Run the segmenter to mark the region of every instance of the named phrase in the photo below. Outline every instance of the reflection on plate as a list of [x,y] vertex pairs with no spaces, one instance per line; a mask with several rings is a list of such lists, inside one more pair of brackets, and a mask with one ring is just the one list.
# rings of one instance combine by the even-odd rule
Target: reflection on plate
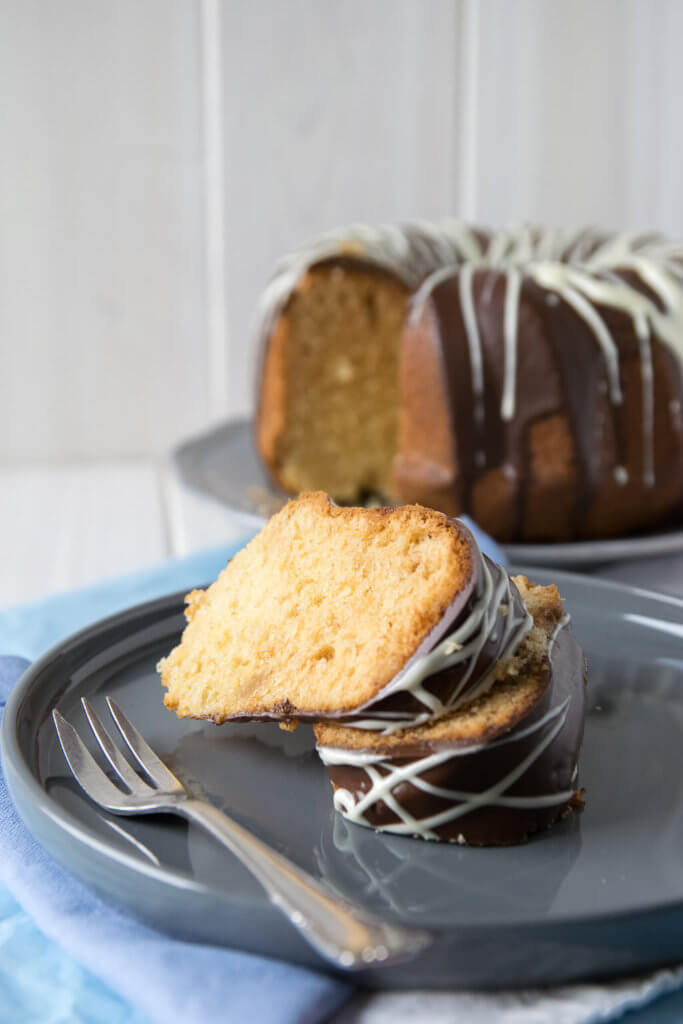
[[[544,837],[543,870],[539,872],[537,863],[524,846],[509,849],[504,861],[497,859],[497,849],[474,850],[453,844],[447,857],[443,855],[442,846],[428,842],[416,854],[413,844],[400,837],[384,835],[380,844],[372,831],[351,824],[340,815],[335,815],[332,829],[324,834],[320,849],[320,870],[341,897],[362,902],[377,899],[400,914],[429,918],[458,915],[464,906],[478,906],[480,914],[491,914],[491,923],[498,921],[507,908],[517,911],[520,887],[526,894],[526,911],[532,916],[547,912],[578,854],[581,842],[581,816],[575,815],[558,825]],[[495,907],[490,897],[493,886],[496,894]],[[332,850],[325,845],[332,839]],[[424,884],[425,877],[429,877],[429,886]]]
[[2,720],[2,761],[16,806],[38,839],[74,873],[106,896],[157,927],[199,941],[216,942],[325,968],[324,964],[269,901],[249,873],[206,834],[172,817],[109,819],[98,811],[75,785],[65,765],[49,715],[55,705],[87,736],[80,699],[85,694],[100,711],[106,694],[112,695],[190,788],[221,807],[342,896],[388,918],[434,929],[437,942],[413,961],[396,967],[369,968],[362,979],[368,986],[437,988],[533,986],[639,970],[683,959],[683,645],[683,602],[582,577],[538,570],[539,583],[556,582],[564,596],[590,663],[590,708],[579,774],[587,796],[586,810],[519,847],[472,849],[380,834],[351,825],[334,813],[326,771],[316,756],[309,726],[286,734],[275,725],[235,724],[220,727],[178,718],[163,707],[155,662],[177,639],[184,623],[182,595],[174,595],[105,620],[59,645],[31,667],[10,698]]
[[[286,501],[286,495],[276,491],[259,460],[253,444],[251,423],[247,420],[237,420],[225,424],[184,443],[175,450],[173,459],[181,479],[188,487],[217,499],[247,525],[259,529],[267,518]],[[683,551],[683,530],[671,530],[632,538],[552,544],[512,544],[504,546],[509,558],[514,564],[543,565],[580,569],[627,560],[650,557]]]

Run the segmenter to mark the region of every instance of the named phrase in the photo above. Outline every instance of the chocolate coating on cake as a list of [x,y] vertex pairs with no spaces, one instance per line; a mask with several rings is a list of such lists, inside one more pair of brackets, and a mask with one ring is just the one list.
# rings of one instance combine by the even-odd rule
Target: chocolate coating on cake
[[[593,533],[589,517],[601,486],[621,492],[624,502],[655,487],[657,463],[675,444],[675,422],[655,417],[655,384],[663,385],[664,368],[680,392],[683,348],[683,281],[676,281],[677,261],[647,259],[625,246],[602,255],[598,246],[584,264],[555,262],[531,263],[519,268],[479,268],[476,264],[432,274],[415,295],[411,323],[423,322],[426,334],[432,333],[441,354],[448,402],[455,428],[453,432],[457,470],[450,482],[458,508],[476,515],[475,487],[491,470],[502,469],[514,495],[508,503],[504,537],[522,536],[533,476],[530,432],[536,423],[560,416],[568,423],[575,474],[569,518],[571,534],[578,537]],[[679,436],[677,461],[679,501],[683,491],[683,445]],[[399,457],[396,473],[400,482],[402,471]],[[648,274],[649,287],[637,273]],[[638,368],[627,375],[625,366]]]
[[319,747],[318,751],[327,768],[335,790],[335,807],[352,822],[384,831],[476,845],[500,845],[516,843],[545,828],[568,812],[580,799],[577,783],[577,761],[583,734],[585,708],[584,657],[566,617],[559,624],[545,669],[545,683],[533,708],[504,733],[482,737],[480,743],[416,742],[388,745],[385,751]]

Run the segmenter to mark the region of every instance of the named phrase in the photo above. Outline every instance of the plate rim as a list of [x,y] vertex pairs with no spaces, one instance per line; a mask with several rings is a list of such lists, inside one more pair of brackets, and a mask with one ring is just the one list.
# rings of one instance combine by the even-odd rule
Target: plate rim
[[[26,793],[34,810],[72,838],[121,867],[177,889],[194,892],[198,895],[230,899],[230,890],[223,891],[217,886],[211,886],[190,877],[180,870],[142,860],[106,841],[74,815],[55,801],[41,784],[22,752],[18,738],[19,712],[28,691],[38,677],[68,645],[79,646],[95,634],[144,613],[181,613],[183,600],[187,590],[183,589],[162,596],[136,603],[92,622],[55,643],[29,666],[14,686],[7,700],[0,724],[0,757],[9,794],[18,815],[35,838],[15,800],[15,785]],[[562,915],[549,922],[533,919],[504,923],[465,921],[450,925],[441,923],[430,926],[441,932],[479,932],[491,929],[541,931],[558,927],[586,926],[651,917],[664,913],[683,913],[683,892],[678,900],[654,903],[644,907]],[[553,572],[553,580],[560,590],[564,578],[581,587],[595,587],[600,590],[636,595],[679,610],[683,616],[683,599],[670,594],[577,573],[551,570],[545,567],[513,565],[509,570],[514,573]],[[51,847],[36,839],[54,860],[61,860]],[[397,917],[388,909],[387,916]]]
[[[566,565],[569,561],[583,565],[593,565],[628,559],[633,561],[675,553],[683,553],[683,529],[674,527],[669,530],[635,536],[597,540],[533,544],[501,543],[501,546],[512,561],[531,561],[535,558],[542,559],[534,565],[551,568],[555,565]],[[640,545],[634,550],[628,546],[634,544]]]
[[[139,613],[160,610],[168,603],[170,611],[179,601],[178,611],[182,611],[182,602],[187,591],[183,589],[160,597],[137,603],[94,621],[51,645],[41,656],[31,663],[14,686],[6,702],[0,725],[0,758],[9,794],[16,812],[24,822],[23,815],[15,803],[13,790],[8,778],[10,774],[33,798],[33,806],[56,826],[62,828],[73,837],[101,854],[133,870],[186,890],[191,889],[204,894],[214,891],[204,884],[186,876],[180,871],[136,858],[123,849],[119,849],[108,843],[68,810],[57,804],[41,784],[23,754],[17,736],[18,712],[29,688],[34,681],[61,652],[66,644],[80,645],[88,640],[90,634],[116,625]],[[52,850],[40,843],[52,857]]]

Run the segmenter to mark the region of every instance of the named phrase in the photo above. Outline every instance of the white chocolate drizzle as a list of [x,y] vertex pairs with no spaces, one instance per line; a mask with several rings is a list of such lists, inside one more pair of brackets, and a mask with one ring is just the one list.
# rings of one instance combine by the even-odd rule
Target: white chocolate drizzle
[[548,644],[548,650],[547,655],[550,660],[553,648],[562,629],[569,625],[571,618],[568,612],[564,612],[558,621],[550,637]]
[[519,305],[521,282],[521,275],[516,268],[511,268],[507,273],[504,313],[503,335],[504,339],[504,382],[500,413],[501,419],[508,422],[514,417],[515,411],[516,370],[517,352],[517,340]]
[[[513,613],[513,592],[514,584],[505,570],[500,571],[496,585],[486,560],[477,549],[479,568],[484,583],[481,593],[463,622],[430,651],[417,659],[409,661],[405,669],[394,677],[370,702],[358,710],[365,712],[366,717],[349,719],[348,724],[358,729],[382,731],[386,734],[408,727],[414,727],[439,718],[487,692],[494,683],[497,668],[512,657],[524,637],[533,625],[533,619],[524,605],[522,616]],[[452,694],[444,701],[427,689],[424,684],[431,676],[456,666],[465,666],[465,670]],[[500,654],[497,660],[474,684],[470,686],[481,653],[494,631],[501,627],[503,632],[499,643]],[[424,707],[423,712],[387,711],[373,709],[373,705],[396,693],[408,693]],[[500,613],[503,606],[508,610],[505,614]]]
[[[518,729],[491,743],[449,748],[403,764],[395,764],[385,755],[321,745],[317,750],[324,764],[362,768],[372,783],[366,793],[355,795],[341,786],[334,791],[334,807],[353,823],[383,831],[406,835],[416,835],[426,839],[439,839],[436,829],[482,807],[540,808],[564,805],[572,798],[573,789],[552,793],[543,793],[532,796],[507,796],[507,792],[541,755],[564,727],[572,697],[567,698],[532,724]],[[436,787],[422,778],[424,773],[455,758],[519,741],[535,733],[542,734],[546,725],[551,726],[529,753],[522,757],[518,763],[494,785],[480,792],[470,792]],[[417,789],[453,802],[442,811],[421,819],[414,817],[395,795],[394,790],[402,783],[408,783]],[[384,825],[374,825],[366,816],[368,810],[380,801],[393,811],[398,821]],[[398,749],[395,756],[400,757]]]
[[642,400],[643,464],[642,472],[644,485],[648,487],[654,486],[655,480],[654,441],[654,380],[652,358],[652,350],[649,324],[644,316],[640,315],[634,319],[639,345],[641,372]]

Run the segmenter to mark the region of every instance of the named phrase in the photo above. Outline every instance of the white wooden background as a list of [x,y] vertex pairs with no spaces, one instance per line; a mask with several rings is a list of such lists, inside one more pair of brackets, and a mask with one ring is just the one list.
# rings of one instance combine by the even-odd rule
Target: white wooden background
[[[683,237],[683,135],[681,129],[683,3],[676,0],[190,0],[1,0],[0,5],[0,538],[0,571],[21,597],[34,594],[41,584],[16,574],[40,543],[51,554],[43,588],[61,586],[59,522],[80,513],[84,548],[75,582],[99,576],[111,564],[124,569],[178,548],[157,462],[175,442],[227,416],[248,413],[252,403],[253,352],[248,331],[256,299],[275,259],[289,247],[341,222],[457,215],[494,224],[529,219],[555,223],[657,228]],[[159,510],[164,527],[133,556],[125,527],[102,564],[101,510],[133,524],[141,505]]]

